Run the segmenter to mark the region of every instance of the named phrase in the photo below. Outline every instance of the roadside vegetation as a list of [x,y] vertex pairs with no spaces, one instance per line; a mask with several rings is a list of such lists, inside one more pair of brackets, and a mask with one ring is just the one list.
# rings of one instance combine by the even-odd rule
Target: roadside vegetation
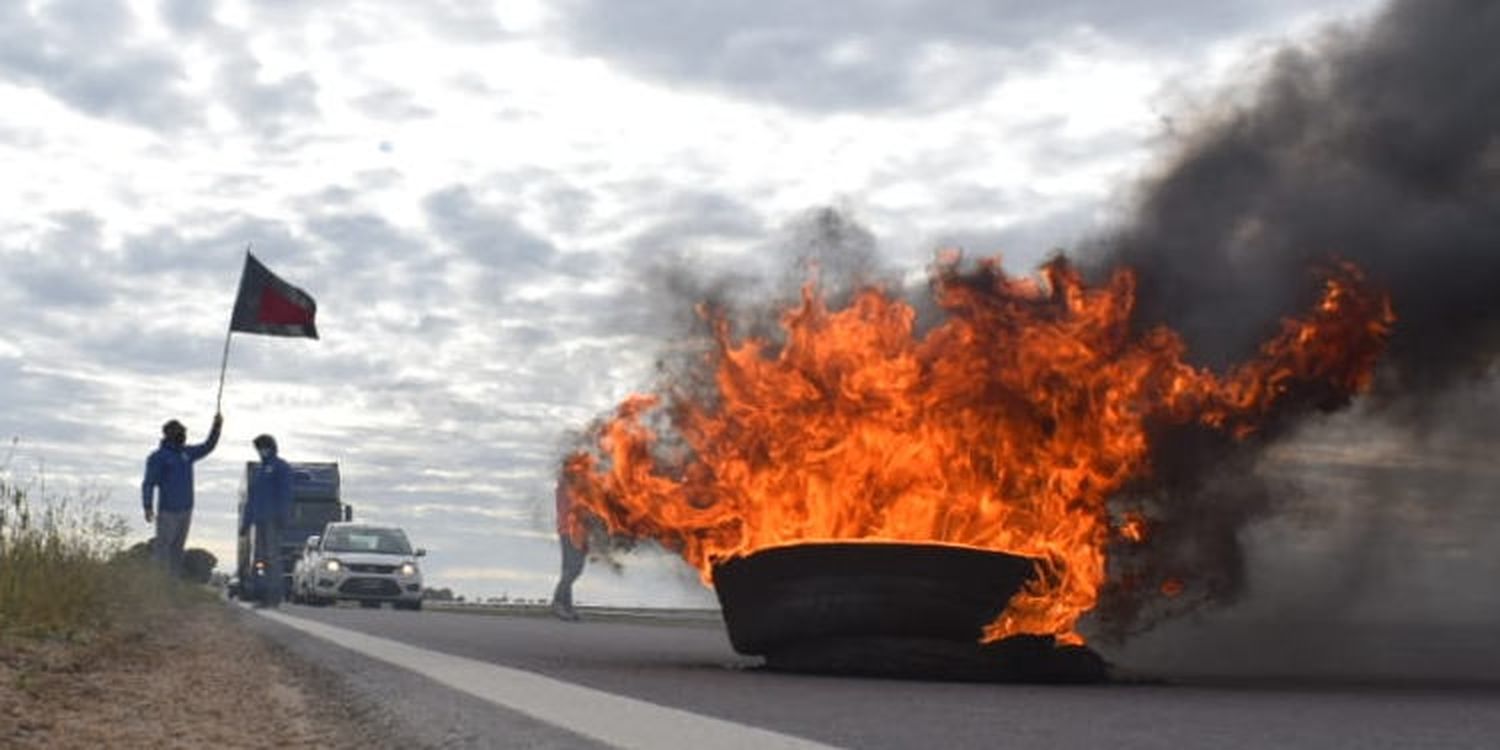
[[[150,562],[148,544],[125,545],[128,527],[123,518],[103,511],[102,498],[52,494],[38,481],[22,485],[11,479],[0,461],[0,748],[209,747],[226,749],[279,747],[382,748],[400,744],[371,730],[345,707],[331,712],[316,700],[320,677],[243,627],[232,608],[211,605],[219,598],[205,585],[216,561],[205,550],[189,557],[189,577],[173,581]],[[247,733],[243,710],[252,705],[279,719]]]
[[111,628],[137,620],[141,614],[175,608],[210,598],[205,591],[168,580],[138,555],[121,555],[127,527],[123,518],[104,512],[98,498],[47,495],[39,485],[28,487],[0,475],[0,639],[31,638],[86,640]]

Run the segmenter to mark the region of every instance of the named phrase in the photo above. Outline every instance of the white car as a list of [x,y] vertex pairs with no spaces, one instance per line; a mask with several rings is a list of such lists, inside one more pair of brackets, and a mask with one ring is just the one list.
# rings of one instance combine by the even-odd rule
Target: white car
[[422,604],[422,576],[416,559],[425,555],[425,550],[412,548],[403,530],[394,526],[344,522],[328,523],[322,535],[309,538],[295,566],[293,574],[293,595],[295,600],[312,604],[327,604],[342,599],[359,601],[362,606],[377,607],[388,601],[397,609],[419,610]]

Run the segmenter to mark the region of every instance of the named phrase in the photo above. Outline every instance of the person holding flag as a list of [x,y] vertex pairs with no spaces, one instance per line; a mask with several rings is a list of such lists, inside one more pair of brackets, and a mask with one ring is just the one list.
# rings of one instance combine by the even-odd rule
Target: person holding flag
[[145,522],[155,524],[155,535],[152,546],[153,558],[173,577],[180,575],[185,544],[191,522],[194,499],[193,464],[213,452],[219,438],[223,422],[222,414],[216,413],[207,439],[202,443],[188,446],[186,428],[175,418],[162,425],[162,438],[158,448],[147,457],[142,488]]
[[[194,499],[193,464],[212,453],[217,444],[223,423],[222,401],[231,335],[236,331],[267,335],[318,338],[315,322],[316,304],[311,296],[275,275],[250,253],[247,246],[245,263],[224,346],[214,421],[208,438],[201,444],[187,445],[185,426],[174,418],[163,425],[160,446],[147,458],[142,488],[142,497],[145,521],[156,526],[153,555],[174,576],[181,571],[184,546],[190,525]],[[274,459],[274,440],[270,440],[271,454]],[[256,441],[258,449],[263,441],[264,435]]]

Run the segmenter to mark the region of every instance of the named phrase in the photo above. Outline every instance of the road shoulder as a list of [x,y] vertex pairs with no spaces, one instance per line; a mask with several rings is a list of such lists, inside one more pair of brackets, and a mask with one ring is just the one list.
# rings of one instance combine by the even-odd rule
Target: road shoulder
[[404,736],[377,729],[363,719],[357,705],[326,700],[335,680],[243,627],[244,615],[207,601],[131,617],[128,623],[81,639],[7,637],[0,641],[0,746],[21,748],[166,747],[260,748],[267,747],[379,748],[409,747]]

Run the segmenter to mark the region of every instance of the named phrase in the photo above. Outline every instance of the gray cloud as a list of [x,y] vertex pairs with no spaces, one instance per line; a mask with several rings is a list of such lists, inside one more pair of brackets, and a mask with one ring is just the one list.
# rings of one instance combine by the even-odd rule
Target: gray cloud
[[[463,0],[434,0],[424,4],[423,22],[434,34],[444,39],[482,43],[506,39],[509,34],[492,7]],[[398,7],[406,7],[404,3],[397,3]]]
[[424,243],[392,225],[382,217],[369,213],[351,211],[334,213],[313,217],[308,220],[308,229],[317,237],[335,248],[339,261],[368,264],[373,261],[398,261],[423,252]]
[[180,90],[185,78],[180,59],[169,51],[137,44],[132,38],[136,21],[122,2],[69,0],[41,5],[33,15],[24,3],[0,4],[0,76],[40,87],[66,104],[93,116],[115,118],[171,132],[199,120],[197,108]]
[[1274,16],[1293,3],[1244,0],[1207,4],[1179,1],[1162,3],[1061,0],[1045,4],[1016,0],[969,0],[941,3],[893,3],[876,0],[817,5],[791,0],[739,0],[711,3],[681,0],[618,3],[605,0],[573,0],[563,5],[561,30],[580,51],[601,55],[649,76],[816,111],[897,109],[961,100],[985,89],[1017,68],[1032,66],[1040,53],[1060,39],[1086,31],[1146,47],[1200,45]]
[[87,405],[106,395],[98,383],[77,374],[51,372],[31,366],[25,358],[0,356],[0,427],[0,437],[7,441],[18,436],[28,441],[73,444],[88,438],[91,427],[87,421],[91,411]]
[[67,0],[42,4],[33,15],[24,4],[6,4],[0,11],[0,75],[38,85],[63,102],[89,115],[127,121],[171,134],[202,125],[206,103],[189,95],[184,88],[188,78],[179,50],[198,42],[217,67],[216,97],[243,120],[249,130],[270,138],[281,135],[297,121],[316,113],[316,86],[309,74],[299,73],[270,81],[262,80],[261,65],[251,52],[242,33],[216,23],[211,3],[164,1],[158,9],[162,22],[180,34],[180,45],[164,46],[138,37],[138,22],[127,4],[110,0]]
[[652,225],[630,239],[629,245],[633,253],[641,255],[698,251],[697,244],[716,239],[736,240],[747,243],[764,238],[767,229],[764,219],[752,208],[736,198],[722,193],[699,190],[675,190],[663,184],[647,184],[638,187],[640,194],[660,197],[646,202],[642,209],[653,217]]
[[429,118],[435,114],[434,110],[419,103],[413,93],[393,88],[383,88],[363,95],[354,100],[353,105],[361,111],[374,118],[396,122]]
[[41,316],[54,309],[99,308],[111,300],[112,294],[105,281],[114,264],[108,257],[99,254],[101,221],[94,216],[80,212],[71,212],[51,217],[52,228],[35,248],[0,251],[4,256],[4,273],[0,275],[0,284],[11,284],[20,300],[17,309],[24,309],[34,316]]
[[162,19],[170,28],[181,33],[191,33],[204,30],[214,25],[213,14],[218,4],[216,0],[160,0],[159,6]]
[[291,227],[281,221],[241,215],[226,215],[217,218],[215,230],[205,235],[194,235],[182,233],[171,227],[156,227],[129,237],[123,242],[124,270],[137,274],[150,274],[149,278],[178,275],[192,275],[214,272],[233,275],[238,273],[246,243],[254,243],[258,246],[282,249],[293,254],[305,254],[308,250],[306,244],[295,236]]
[[310,74],[303,72],[294,74],[272,81],[261,81],[261,64],[246,46],[231,51],[221,60],[218,77],[218,92],[222,99],[239,117],[247,130],[260,133],[266,137],[277,137],[298,126],[317,114],[317,86]]
[[423,203],[428,222],[441,239],[458,249],[488,271],[483,283],[488,287],[504,286],[539,275],[552,267],[560,252],[551,242],[522,226],[504,210],[479,203],[466,187],[453,187],[429,195]]

